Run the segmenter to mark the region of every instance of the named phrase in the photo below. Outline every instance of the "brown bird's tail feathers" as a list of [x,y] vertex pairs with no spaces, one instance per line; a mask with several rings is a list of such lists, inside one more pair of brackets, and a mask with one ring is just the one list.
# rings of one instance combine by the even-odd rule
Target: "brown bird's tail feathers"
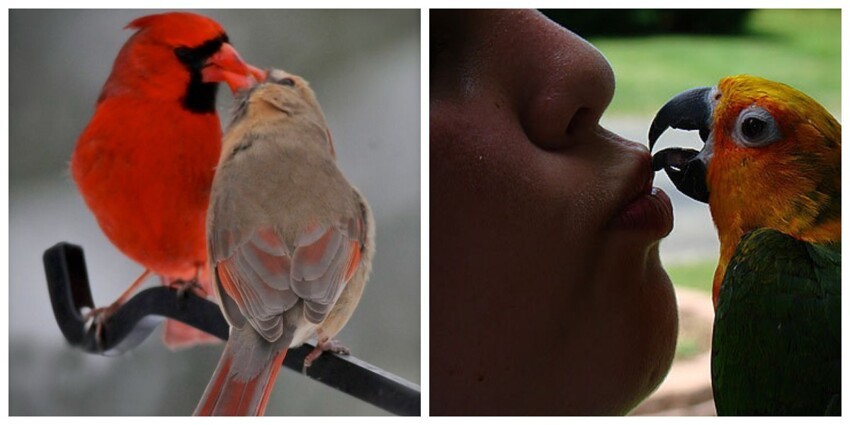
[[262,338],[249,324],[241,329],[231,328],[230,338],[226,344],[221,358],[211,380],[194,413],[197,416],[258,416],[263,415],[270,394],[288,348],[289,341],[279,341],[271,343]]

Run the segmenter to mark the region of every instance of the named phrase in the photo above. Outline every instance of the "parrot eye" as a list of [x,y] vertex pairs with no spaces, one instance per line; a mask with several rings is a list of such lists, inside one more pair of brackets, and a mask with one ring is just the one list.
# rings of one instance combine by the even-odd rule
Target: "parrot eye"
[[738,118],[735,129],[734,134],[736,142],[744,147],[758,147],[765,146],[781,138],[780,132],[773,117],[769,112],[758,106],[752,106],[742,111]]
[[741,130],[743,136],[748,139],[754,139],[759,137],[762,133],[766,126],[765,122],[758,118],[750,117],[745,119],[742,125]]

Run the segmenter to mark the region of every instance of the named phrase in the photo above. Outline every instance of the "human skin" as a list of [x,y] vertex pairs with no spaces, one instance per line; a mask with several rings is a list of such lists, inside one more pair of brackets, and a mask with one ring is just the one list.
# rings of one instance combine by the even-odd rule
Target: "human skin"
[[[614,74],[604,57],[588,43],[534,11],[431,11],[430,123],[430,408],[433,415],[498,415],[625,414],[651,393],[665,377],[673,358],[677,332],[677,310],[672,286],[658,259],[658,242],[672,229],[672,215],[666,195],[646,196],[651,175],[648,149],[599,127],[598,121],[614,93]],[[633,200],[644,196],[654,212],[634,208]]]

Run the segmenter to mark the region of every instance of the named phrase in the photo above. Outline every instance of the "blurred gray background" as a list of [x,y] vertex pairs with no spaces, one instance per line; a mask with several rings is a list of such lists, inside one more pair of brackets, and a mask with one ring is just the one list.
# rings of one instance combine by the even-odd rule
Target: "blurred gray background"
[[[158,331],[133,352],[110,358],[85,354],[65,344],[50,309],[41,257],[44,250],[61,240],[84,246],[95,304],[108,305],[143,269],[120,254],[103,235],[69,177],[67,165],[78,136],[91,116],[96,98],[118,51],[132,32],[121,29],[134,18],[155,12],[137,10],[95,11],[10,10],[10,248],[9,411],[11,415],[183,415],[191,414],[218,360],[222,346],[206,346],[172,353],[162,346]],[[340,167],[370,201],[377,221],[377,251],[372,276],[357,312],[339,337],[360,358],[418,384],[420,380],[420,29],[419,11],[200,10],[223,25],[243,59],[259,67],[277,67],[306,77],[316,91],[332,131]],[[279,377],[267,410],[268,415],[380,415],[384,412],[284,368]],[[219,114],[226,125],[232,97],[225,86],[219,90]]]

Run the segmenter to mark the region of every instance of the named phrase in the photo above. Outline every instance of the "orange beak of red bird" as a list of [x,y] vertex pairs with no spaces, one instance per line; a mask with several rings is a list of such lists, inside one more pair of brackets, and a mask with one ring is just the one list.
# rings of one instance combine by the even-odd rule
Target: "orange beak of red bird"
[[202,71],[202,78],[204,82],[213,83],[223,82],[227,83],[232,92],[236,93],[239,90],[250,87],[265,79],[266,72],[244,62],[236,50],[228,43],[223,43],[220,49],[212,56],[207,61]]

